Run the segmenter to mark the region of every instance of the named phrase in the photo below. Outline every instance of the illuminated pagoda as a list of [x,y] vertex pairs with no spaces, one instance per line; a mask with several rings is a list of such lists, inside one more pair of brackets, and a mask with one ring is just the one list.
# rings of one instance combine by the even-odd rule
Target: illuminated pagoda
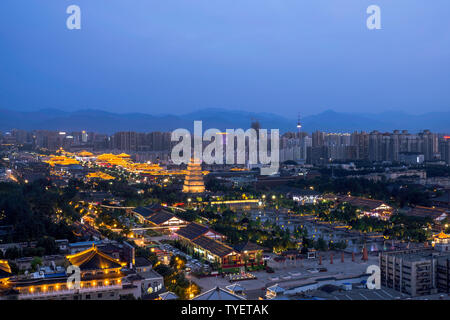
[[200,162],[198,160],[193,158],[187,167],[187,172],[184,183],[183,189],[183,193],[201,193],[205,192],[205,187],[204,185]]

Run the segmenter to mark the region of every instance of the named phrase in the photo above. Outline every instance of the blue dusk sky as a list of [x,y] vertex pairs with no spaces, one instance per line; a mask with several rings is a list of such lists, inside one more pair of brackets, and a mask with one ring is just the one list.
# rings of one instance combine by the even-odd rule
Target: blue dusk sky
[[[159,0],[0,0],[0,109],[27,110],[54,108],[69,111],[88,108],[117,112],[141,112],[153,114],[181,114],[205,108],[237,109],[258,112],[271,112],[286,116],[308,115],[331,109],[341,112],[373,112],[398,111],[416,114],[424,112],[450,110],[450,0]],[[66,8],[73,3],[81,8],[81,30],[67,30],[66,25]],[[367,30],[367,7],[373,4],[381,7],[381,30]]]

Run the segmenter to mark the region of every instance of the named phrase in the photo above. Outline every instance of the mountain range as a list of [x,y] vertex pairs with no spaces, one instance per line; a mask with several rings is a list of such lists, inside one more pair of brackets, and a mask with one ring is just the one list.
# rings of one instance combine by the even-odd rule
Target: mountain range
[[[162,131],[171,131],[177,128],[185,128],[193,131],[193,121],[198,120],[203,120],[203,129],[216,128],[220,130],[240,128],[245,129],[249,128],[252,121],[258,120],[262,128],[278,128],[281,132],[296,131],[297,119],[270,113],[220,109],[210,108],[180,115],[165,114],[155,115],[140,113],[115,113],[92,109],[88,109],[69,112],[56,109],[43,109],[36,111],[16,111],[8,109],[0,109],[0,131],[8,131],[14,129],[30,130],[89,131],[109,134],[120,131],[135,131],[139,132]],[[329,132],[377,131],[408,130],[412,132],[418,132],[428,128],[431,132],[450,133],[450,112],[431,112],[418,115],[413,115],[401,112],[385,112],[376,114],[362,113],[345,113],[328,110],[318,114],[307,116],[301,119],[303,131],[310,132],[317,130]]]

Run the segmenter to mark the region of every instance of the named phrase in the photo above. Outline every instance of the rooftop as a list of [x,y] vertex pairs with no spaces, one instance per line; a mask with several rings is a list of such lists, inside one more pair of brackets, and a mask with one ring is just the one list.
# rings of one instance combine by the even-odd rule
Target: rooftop
[[420,206],[415,206],[417,207],[409,208],[410,209],[404,211],[405,215],[411,216],[422,217],[426,218],[429,217],[433,219],[437,219],[438,218],[444,214],[446,214],[446,210],[441,208],[426,207]]
[[351,204],[352,205],[357,207],[368,208],[371,210],[375,209],[384,204],[386,203],[382,202],[384,201],[365,198],[348,196],[343,196],[345,197],[339,197],[340,202],[346,202]]
[[157,212],[156,211],[150,208],[146,207],[138,207],[133,209],[133,212],[138,214],[145,218],[150,216]]
[[222,243],[204,236],[200,236],[200,237],[194,240],[193,239],[193,243],[208,251],[217,256],[222,257],[226,256],[231,253],[235,251],[230,247]]
[[195,239],[206,233],[209,229],[208,227],[197,223],[192,222],[188,225],[182,228],[175,233],[184,238],[191,240]]
[[150,261],[147,259],[143,257],[136,257],[135,260],[135,267],[141,267],[150,266],[152,265]]
[[76,254],[67,256],[67,258],[71,264],[78,266],[82,270],[110,269],[121,268],[122,264],[117,260],[102,252],[95,246],[83,251]]
[[9,265],[8,261],[4,260],[0,260],[0,279],[7,278],[9,278],[12,274],[11,269]]
[[215,288],[209,290],[193,298],[192,300],[246,300],[245,298],[238,295],[234,294],[229,291],[219,287],[215,287]]
[[165,292],[161,294],[159,294],[160,299],[163,300],[175,300],[179,298],[175,293],[168,291],[166,292]]
[[148,221],[157,225],[163,224],[164,223],[177,216],[169,212],[163,210],[157,212],[152,215],[147,217],[147,219]]
[[239,252],[250,251],[262,251],[263,249],[262,247],[254,243],[250,242],[245,242],[234,246],[234,249]]

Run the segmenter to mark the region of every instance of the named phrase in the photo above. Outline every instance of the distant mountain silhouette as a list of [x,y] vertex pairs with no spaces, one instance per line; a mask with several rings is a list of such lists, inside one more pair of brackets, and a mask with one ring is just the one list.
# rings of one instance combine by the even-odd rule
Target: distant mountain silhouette
[[[71,112],[67,112],[56,109],[46,109],[30,112],[0,109],[0,131],[7,131],[12,129],[78,131],[84,130],[110,134],[119,131],[136,131],[140,132],[161,131],[169,131],[179,128],[193,129],[193,120],[203,120],[203,129],[216,128],[220,130],[240,128],[245,129],[249,128],[252,121],[256,119],[260,122],[262,128],[278,128],[281,132],[296,131],[296,118],[289,119],[279,115],[268,113],[260,113],[210,108],[181,115],[153,115],[141,113],[129,113],[121,114],[92,109],[88,109]],[[371,130],[388,131],[405,129],[415,133],[427,129],[433,132],[450,133],[450,112],[434,112],[417,115],[395,112],[385,112],[377,114],[359,113],[341,113],[328,110],[316,115],[307,116],[302,119],[303,130],[307,132],[318,130],[332,132],[373,131]]]

